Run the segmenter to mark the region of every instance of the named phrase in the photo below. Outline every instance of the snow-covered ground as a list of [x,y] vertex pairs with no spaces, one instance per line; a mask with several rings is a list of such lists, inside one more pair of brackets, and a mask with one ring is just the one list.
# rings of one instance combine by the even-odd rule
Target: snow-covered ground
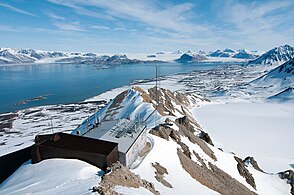
[[[146,157],[140,165],[140,166],[133,171],[149,181],[153,182],[155,184],[155,188],[159,190],[163,194],[191,194],[191,192],[196,192],[203,195],[208,195],[219,194],[214,191],[202,185],[195,180],[191,180],[191,176],[182,168],[180,161],[178,157],[176,149],[178,145],[172,141],[167,141],[161,138],[151,135],[154,140],[154,146],[150,153]],[[161,165],[167,169],[168,173],[165,178],[174,188],[169,188],[158,182],[155,178],[155,170],[150,163],[154,163],[159,161]]]
[[24,164],[8,179],[0,185],[0,194],[13,194],[17,195],[22,194],[50,195],[55,194],[92,194],[92,187],[98,185],[100,181],[101,177],[101,171],[100,169],[85,162],[73,159],[50,159],[41,162],[37,164],[31,164],[29,161]]
[[233,152],[242,157],[252,156],[257,160],[261,167],[263,169],[267,172],[275,172],[273,173],[292,168],[288,165],[294,162],[293,147],[293,141],[294,133],[293,129],[294,125],[294,104],[274,103],[232,103],[230,104],[213,104],[203,105],[199,108],[195,108],[193,112],[195,117],[201,125],[211,136],[215,144],[220,147],[229,152]]

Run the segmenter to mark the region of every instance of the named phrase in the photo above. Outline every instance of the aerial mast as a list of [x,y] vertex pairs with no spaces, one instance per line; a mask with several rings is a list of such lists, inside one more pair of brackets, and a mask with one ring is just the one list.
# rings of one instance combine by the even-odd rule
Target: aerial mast
[[158,112],[158,87],[157,89],[158,85],[158,67],[156,64],[156,73],[155,78],[156,84],[155,88],[156,98],[156,109]]

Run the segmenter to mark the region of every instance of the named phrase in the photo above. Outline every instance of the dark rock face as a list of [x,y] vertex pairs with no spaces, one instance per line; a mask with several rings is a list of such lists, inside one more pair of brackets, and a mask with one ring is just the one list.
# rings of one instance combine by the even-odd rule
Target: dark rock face
[[186,127],[176,122],[179,128],[179,131],[180,135],[187,137],[191,143],[192,142],[194,144],[198,144],[203,151],[210,157],[215,161],[217,161],[217,159],[214,153],[208,145],[207,143],[206,143],[192,132],[188,130],[187,129]]
[[171,184],[169,182],[165,180],[164,175],[164,174],[168,174],[168,172],[166,168],[161,165],[157,162],[153,163],[152,162],[152,166],[156,169],[155,173],[155,177],[157,181],[161,182],[164,186],[171,188],[173,188]]
[[187,54],[183,54],[178,61],[181,62],[183,62],[192,61],[193,57],[192,56]]
[[252,157],[249,156],[247,157],[243,160],[243,163],[248,164],[250,163],[253,167],[254,168],[259,171],[264,172],[259,166],[256,160]]
[[235,156],[236,157],[234,157],[237,162],[238,162],[237,167],[238,170],[240,175],[245,178],[247,183],[253,187],[255,190],[256,188],[256,186],[255,181],[252,175],[247,169],[246,167],[247,167],[242,160],[242,159],[239,158]]
[[106,195],[115,194],[119,194],[113,190],[116,185],[119,185],[133,188],[137,188],[142,187],[148,190],[152,193],[156,195],[157,195],[161,194],[154,188],[154,184],[146,180],[140,178],[140,176],[133,173],[126,167],[122,165],[121,164],[120,162],[116,162],[110,167],[108,168],[112,171],[101,177],[100,186],[98,187],[93,187],[92,190],[100,193],[101,194],[108,194]]
[[294,195],[294,172],[292,170],[288,170],[283,172],[278,173],[279,177],[282,179],[287,179],[287,183],[289,183],[291,187],[291,189],[290,193],[293,195]]
[[180,135],[178,131],[172,130],[169,136],[176,142],[179,143],[181,140]]
[[190,159],[191,159],[191,153],[188,146],[182,142],[179,143],[180,147],[181,145],[181,149],[182,149],[184,154]]
[[186,116],[184,116],[184,117],[176,119],[176,122],[186,127],[188,131],[189,130],[191,132],[195,132],[195,131],[189,120],[190,119]]
[[207,143],[213,146],[214,146],[214,145],[211,138],[208,133],[207,133],[203,131],[201,131],[200,135],[199,133],[199,138],[203,140]]
[[[236,180],[216,166],[209,162],[207,166],[202,159],[197,154],[196,156],[201,164],[201,165],[192,160],[186,155],[184,153],[179,147],[177,151],[178,156],[180,160],[182,166],[191,176],[193,178],[199,182],[203,185],[221,194],[232,195],[258,195],[254,192],[253,192]],[[193,152],[196,154],[198,153]]]
[[159,125],[149,131],[149,133],[150,133],[157,136],[167,140],[169,140],[169,137],[171,133],[172,129],[164,126],[163,125]]

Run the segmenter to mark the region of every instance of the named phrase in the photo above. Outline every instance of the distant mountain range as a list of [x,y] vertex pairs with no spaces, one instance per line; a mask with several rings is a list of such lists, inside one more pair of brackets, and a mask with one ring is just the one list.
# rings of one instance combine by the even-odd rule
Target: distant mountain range
[[228,48],[223,50],[217,50],[213,52],[205,53],[204,51],[194,52],[190,51],[184,52],[178,50],[174,52],[164,52],[162,51],[142,57],[142,55],[131,55],[131,58],[123,54],[107,55],[98,55],[94,53],[67,52],[53,51],[45,51],[29,49],[0,48],[0,64],[18,64],[41,63],[64,63],[87,64],[112,65],[143,63],[160,63],[170,61],[174,61],[184,63],[206,61],[230,61],[247,62],[246,64],[253,65],[279,65],[294,57],[294,48],[289,45],[283,45],[285,46],[276,47],[272,49],[260,56],[260,52],[256,51],[250,51],[246,49],[241,49],[236,51]]
[[224,61],[225,59],[229,59],[229,61],[243,60],[244,61],[251,59],[255,59],[255,58],[259,57],[258,52],[248,51],[250,50],[243,49],[236,51],[226,48],[228,49],[221,50],[217,50],[208,54],[207,54],[203,51],[196,52],[194,53],[190,51],[190,50],[180,56],[181,57],[175,60],[177,62],[184,63],[205,61],[209,61],[213,59],[218,59],[218,61]]
[[241,59],[245,61],[249,61],[245,64],[252,65],[279,65],[293,58],[294,58],[294,49],[292,46],[288,45],[282,45],[284,46],[276,47],[274,48],[261,55],[260,56],[260,52],[256,51],[250,51],[246,49],[241,49],[237,51],[228,48],[223,50],[217,50],[206,55],[202,52],[194,53],[189,50],[189,51],[183,54],[180,58],[175,61],[183,63],[192,62],[197,62],[205,60],[211,60],[211,58],[217,58],[221,60],[222,59],[232,59],[232,61],[234,61],[233,59]]
[[86,64],[90,64],[113,65],[126,64],[141,63],[145,63],[162,62],[157,60],[146,60],[130,59],[125,55],[116,54],[111,56],[105,55],[100,56],[94,53],[83,53],[75,52],[69,53],[71,52],[42,51],[30,49],[18,49],[4,48],[0,48],[0,64],[16,64],[39,63],[67,63]]
[[213,57],[223,57],[227,58],[232,57],[230,58],[247,59],[254,59],[258,57],[259,56],[256,52],[250,51],[246,49],[242,49],[237,51],[235,51],[231,49],[227,48],[228,49],[221,50],[217,50],[209,54],[208,56]]

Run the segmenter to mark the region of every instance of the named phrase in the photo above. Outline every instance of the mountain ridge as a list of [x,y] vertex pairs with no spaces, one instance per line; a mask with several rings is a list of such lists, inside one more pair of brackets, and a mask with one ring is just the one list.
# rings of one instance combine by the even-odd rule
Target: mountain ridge
[[259,57],[255,59],[248,62],[248,65],[255,65],[253,64],[260,65],[279,65],[293,58],[294,58],[294,47],[291,46],[287,44],[282,46],[276,47],[268,51]]
[[103,55],[98,55],[94,53],[67,52],[55,51],[45,51],[29,49],[20,49],[4,48],[0,48],[0,64],[19,64],[42,63],[66,63],[89,64],[112,65],[128,64],[139,63],[152,63],[154,62],[161,63],[164,61],[154,60],[147,60],[129,59],[125,54]]

